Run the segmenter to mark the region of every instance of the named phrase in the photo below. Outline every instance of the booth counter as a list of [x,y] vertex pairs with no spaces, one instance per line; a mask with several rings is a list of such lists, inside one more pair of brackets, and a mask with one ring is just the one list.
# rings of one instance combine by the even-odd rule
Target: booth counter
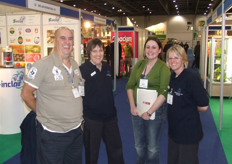
[[23,68],[0,68],[0,134],[12,134],[19,133],[20,131],[20,125],[24,118],[28,112],[20,96],[21,90],[23,86],[23,81],[25,69]]

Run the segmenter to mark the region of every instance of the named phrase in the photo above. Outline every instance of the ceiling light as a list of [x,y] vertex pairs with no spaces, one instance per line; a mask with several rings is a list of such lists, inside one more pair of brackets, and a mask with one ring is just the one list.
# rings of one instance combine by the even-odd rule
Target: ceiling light
[[212,6],[212,3],[209,3],[209,6]]
[[203,14],[206,15],[206,13]]
[[149,13],[150,14],[152,14],[151,10]]
[[178,7],[175,9],[178,10]]
[[142,8],[145,8],[145,6],[142,6]]
[[151,9],[147,8],[148,11]]
[[174,4],[176,1],[177,0],[173,0]]
[[86,11],[86,8],[83,9]]
[[60,0],[61,4],[63,1],[64,0]]
[[178,7],[178,5],[175,5],[175,7]]
[[106,1],[104,4],[105,5],[107,5]]
[[209,9],[210,7],[211,6],[206,7]]
[[123,12],[123,15],[125,15],[125,12]]
[[112,8],[113,9],[115,9],[114,5]]
[[73,7],[76,7],[76,4],[73,4]]

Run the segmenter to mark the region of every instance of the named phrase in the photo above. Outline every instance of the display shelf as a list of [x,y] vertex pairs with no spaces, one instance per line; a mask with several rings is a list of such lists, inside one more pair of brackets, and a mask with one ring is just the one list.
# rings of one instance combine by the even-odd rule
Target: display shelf
[[[222,39],[220,38],[213,37],[209,39],[209,47],[210,53],[209,51],[208,70],[208,89],[207,89],[210,96],[220,96],[220,92],[221,84],[220,86],[221,76],[221,43]],[[225,38],[224,60],[224,97],[231,97],[232,89],[232,66],[230,63],[232,60],[232,47],[230,46],[228,46],[232,44],[232,38]]]
[[[208,92],[211,98],[212,97],[219,97],[220,95],[220,82],[211,82],[208,78],[208,84],[210,84],[208,88]],[[224,97],[232,97],[232,86],[231,82],[224,82],[224,86],[223,93]]]

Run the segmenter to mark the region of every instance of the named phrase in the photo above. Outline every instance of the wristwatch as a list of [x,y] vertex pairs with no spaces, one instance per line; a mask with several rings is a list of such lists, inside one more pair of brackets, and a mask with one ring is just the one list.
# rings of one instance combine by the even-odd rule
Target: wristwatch
[[149,114],[151,113],[146,112],[149,117],[153,116],[151,115],[153,114]]

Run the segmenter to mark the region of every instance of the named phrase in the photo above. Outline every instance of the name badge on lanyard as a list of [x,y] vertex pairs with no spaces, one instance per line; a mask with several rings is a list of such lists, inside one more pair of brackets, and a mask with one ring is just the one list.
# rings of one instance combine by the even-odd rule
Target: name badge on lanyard
[[79,90],[78,92],[77,88],[73,88],[72,90],[74,97],[75,98],[76,98],[80,97]]
[[139,87],[142,88],[148,88],[148,79],[140,79]]
[[167,103],[171,105],[173,104],[173,89],[170,89],[172,90],[168,93],[167,98]]

